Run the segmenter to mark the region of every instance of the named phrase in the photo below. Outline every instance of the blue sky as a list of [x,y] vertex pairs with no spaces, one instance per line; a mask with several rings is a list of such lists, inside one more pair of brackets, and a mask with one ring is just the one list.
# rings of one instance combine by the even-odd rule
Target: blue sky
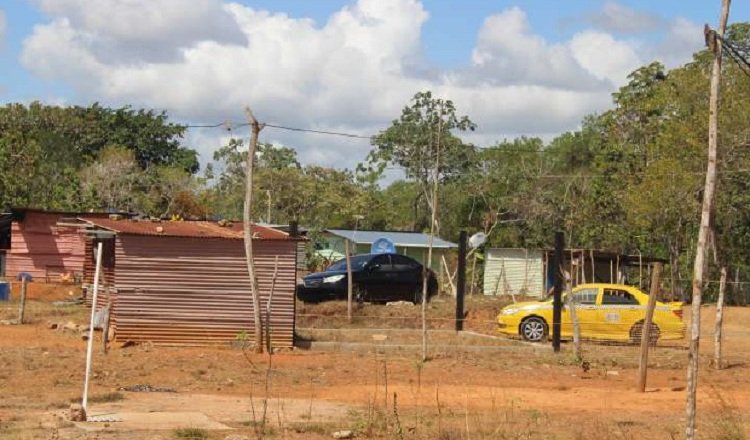
[[[471,140],[482,144],[520,135],[534,135],[549,139],[560,132],[575,129],[583,116],[607,108],[611,92],[623,84],[629,71],[656,58],[671,68],[689,60],[691,52],[700,49],[702,24],[717,25],[720,0],[603,1],[585,0],[552,1],[328,0],[268,0],[256,1],[190,0],[195,11],[185,10],[182,0],[3,0],[0,11],[0,102],[29,101],[86,105],[96,100],[112,106],[133,105],[167,110],[175,119],[187,122],[208,122],[242,118],[242,107],[249,103],[264,120],[288,125],[333,129],[369,134],[383,128],[417,90],[428,89],[453,100],[480,125]],[[365,155],[369,146],[365,143],[269,131],[265,140],[295,146],[304,162],[348,167]],[[227,138],[226,132],[192,132],[186,142],[198,149],[205,158]],[[729,22],[750,21],[750,2],[734,1]]]

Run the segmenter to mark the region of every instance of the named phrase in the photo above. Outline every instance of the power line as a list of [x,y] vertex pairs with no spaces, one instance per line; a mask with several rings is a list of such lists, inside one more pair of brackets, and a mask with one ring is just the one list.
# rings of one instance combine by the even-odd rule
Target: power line
[[725,49],[729,56],[738,66],[743,73],[750,78],[750,63],[747,59],[743,54],[743,52],[747,53],[749,49],[741,48],[733,43],[732,43],[721,37],[717,33],[716,37],[720,40],[723,49]]
[[[489,146],[485,147],[477,146],[476,149],[484,151],[490,151],[495,154],[510,155],[527,155],[531,156],[542,155],[555,155],[563,160],[576,153],[559,151],[547,149],[536,150],[524,149],[501,149],[496,146]],[[376,135],[363,135],[359,134],[335,131],[311,129],[264,123],[265,127],[297,132],[301,132],[336,136],[359,139],[365,139],[372,140]],[[193,124],[185,125],[186,128],[224,128],[230,131],[236,128],[246,127],[250,125],[249,123],[234,123],[230,121],[211,124]],[[619,152],[625,155],[640,156],[645,153],[633,151],[623,151]],[[664,158],[671,158],[671,156],[652,155],[646,158],[652,160],[656,160]],[[679,157],[703,157],[702,153],[701,155],[686,154],[682,153]]]
[[319,134],[332,135],[353,138],[367,139],[371,139],[375,136],[369,136],[350,133],[331,131],[309,129],[290,127],[265,123],[265,127],[268,127],[285,130],[299,132],[305,132]]
[[[343,137],[365,139],[371,139],[375,136],[333,131],[309,129],[305,128],[293,127],[268,123],[262,123],[263,126],[277,129],[290,131],[339,136]],[[211,124],[189,124],[184,126],[187,128],[223,128],[229,131],[236,128],[246,127],[250,125],[249,123],[236,123],[229,121]]]

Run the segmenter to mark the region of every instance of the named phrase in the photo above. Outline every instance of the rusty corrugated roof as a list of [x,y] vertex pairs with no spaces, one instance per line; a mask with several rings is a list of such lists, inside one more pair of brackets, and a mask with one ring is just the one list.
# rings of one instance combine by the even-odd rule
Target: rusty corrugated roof
[[[201,221],[159,221],[123,219],[118,220],[98,218],[89,218],[83,217],[82,219],[93,225],[121,234],[130,235],[160,236],[179,237],[206,238],[243,239],[243,229],[241,223],[235,223],[225,226],[220,226],[217,222]],[[286,233],[275,229],[254,224],[252,227],[254,238],[264,240],[299,240],[299,237],[291,237]]]

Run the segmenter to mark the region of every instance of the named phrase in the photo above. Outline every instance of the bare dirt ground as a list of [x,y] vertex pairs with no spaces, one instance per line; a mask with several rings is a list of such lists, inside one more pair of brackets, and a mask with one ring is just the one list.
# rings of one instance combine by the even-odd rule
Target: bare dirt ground
[[[0,439],[149,439],[196,438],[224,439],[231,435],[256,438],[264,400],[267,406],[266,438],[328,439],[335,430],[353,430],[358,438],[481,439],[662,439],[683,438],[685,394],[686,342],[656,348],[652,351],[647,394],[636,392],[638,350],[632,346],[585,343],[584,358],[591,363],[587,372],[572,357],[567,343],[561,355],[513,341],[481,343],[445,333],[434,341],[447,345],[476,344],[494,347],[485,351],[434,350],[428,363],[420,363],[418,351],[359,350],[330,352],[297,350],[275,353],[269,374],[268,357],[226,348],[183,348],[142,345],[124,348],[117,344],[105,355],[96,341],[89,414],[119,414],[122,422],[87,424],[84,429],[65,420],[70,401],[81,400],[86,345],[79,334],[48,329],[47,321],[86,323],[87,311],[80,305],[53,306],[50,301],[69,298],[70,286],[54,287],[32,284],[27,314],[31,324],[0,327]],[[725,352],[729,368],[719,371],[710,368],[714,308],[705,306],[702,315],[703,336],[699,396],[699,436],[703,439],[746,439],[750,418],[750,308],[728,308],[725,319]],[[366,306],[359,310],[361,326],[394,327],[390,322],[411,320],[413,328],[418,307]],[[502,304],[483,298],[470,303],[468,329],[491,333],[491,320]],[[307,327],[342,328],[340,303],[298,308],[307,315],[329,315],[335,318],[307,317]],[[450,329],[451,304],[436,302],[431,310],[435,328]],[[138,384],[174,388],[176,393],[136,393],[117,389]],[[412,341],[413,332],[388,334],[390,342]],[[15,303],[0,305],[0,316],[13,313]],[[374,337],[359,329],[361,340]]]

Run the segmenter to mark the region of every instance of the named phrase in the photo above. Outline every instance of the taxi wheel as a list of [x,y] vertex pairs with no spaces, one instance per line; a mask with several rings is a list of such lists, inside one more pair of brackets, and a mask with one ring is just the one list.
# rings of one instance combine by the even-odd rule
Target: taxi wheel
[[[641,342],[644,324],[642,320],[633,325],[630,331],[630,340],[632,344],[640,344]],[[651,325],[651,329],[649,333],[649,345],[655,346],[657,343],[660,336],[660,330],[656,324],[652,323]]]
[[539,342],[547,339],[548,329],[547,323],[542,318],[533,316],[523,320],[519,328],[521,335],[526,341],[533,342]]

